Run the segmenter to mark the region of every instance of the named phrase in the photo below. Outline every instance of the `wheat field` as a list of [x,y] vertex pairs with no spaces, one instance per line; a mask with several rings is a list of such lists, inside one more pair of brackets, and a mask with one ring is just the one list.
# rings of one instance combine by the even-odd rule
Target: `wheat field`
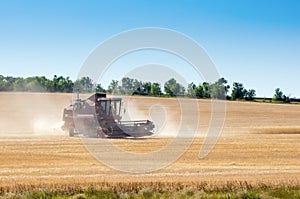
[[[246,182],[252,184],[294,184],[299,185],[300,177],[300,105],[255,103],[249,102],[226,102],[226,114],[222,134],[212,151],[203,159],[199,159],[198,155],[208,129],[211,117],[211,100],[192,100],[197,103],[200,118],[197,130],[197,136],[185,152],[174,162],[168,166],[153,172],[134,174],[115,170],[96,160],[87,150],[83,144],[80,137],[70,137],[60,129],[63,109],[72,101],[72,94],[46,93],[0,93],[0,100],[0,183],[1,187],[34,186],[54,185],[61,186],[76,183],[82,184],[105,183],[167,183],[200,184],[204,182],[213,185],[225,185],[229,182]],[[174,98],[136,97],[130,97],[127,104],[127,108],[132,118],[149,119],[153,118],[159,125],[156,136],[143,139],[109,139],[110,143],[127,152],[144,153],[161,150],[173,140],[182,116],[178,99]],[[188,114],[184,116],[194,121],[195,115]],[[157,116],[163,114],[164,123],[160,122]],[[98,138],[97,143],[104,145],[105,141]],[[180,138],[184,144],[186,138]],[[126,161],[120,163],[126,165]]]

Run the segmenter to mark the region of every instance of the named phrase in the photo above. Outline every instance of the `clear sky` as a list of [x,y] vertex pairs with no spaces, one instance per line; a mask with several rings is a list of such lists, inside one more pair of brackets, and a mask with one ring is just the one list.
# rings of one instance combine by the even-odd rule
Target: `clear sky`
[[265,97],[272,97],[275,87],[280,87],[284,93],[293,97],[300,97],[299,75],[300,71],[300,0],[294,0],[198,0],[184,0],[180,1],[168,0],[92,0],[87,1],[79,0],[0,0],[0,60],[1,74],[5,76],[9,75],[26,77],[31,76],[44,76],[51,78],[56,74],[76,78],[82,64],[92,50],[109,37],[123,31],[135,28],[150,27],[159,27],[172,29],[187,35],[204,47],[216,65],[220,75],[228,79],[230,84],[234,81],[242,82],[246,88],[254,88],[257,92],[257,96]]

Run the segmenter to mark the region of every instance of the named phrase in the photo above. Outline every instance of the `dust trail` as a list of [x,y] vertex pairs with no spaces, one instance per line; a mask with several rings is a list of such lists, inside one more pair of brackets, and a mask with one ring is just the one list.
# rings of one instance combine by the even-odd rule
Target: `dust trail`
[[[179,100],[175,98],[162,99],[149,97],[147,100],[143,100],[143,98],[134,96],[128,97],[124,96],[126,97],[122,97],[124,102],[124,107],[126,108],[126,112],[123,116],[123,120],[136,120],[147,119],[152,121],[155,125],[154,136],[165,137],[171,137],[182,136],[191,137],[195,130],[197,131],[197,129],[191,126],[195,126],[195,122],[199,122],[192,119],[188,121],[184,120],[182,114],[187,112],[189,110],[183,110]],[[184,108],[190,108],[189,106]]]
[[63,108],[67,106],[72,100],[72,94],[48,93],[31,93],[23,92],[16,93],[9,92],[5,93],[1,93],[0,98],[0,104],[3,106],[0,106],[0,135],[3,136],[19,136],[19,137],[31,135],[50,135],[48,134],[64,135],[64,132],[59,128],[62,124],[62,116]]
[[52,116],[39,116],[35,118],[31,121],[31,123],[32,127],[35,134],[42,135],[50,134],[57,135],[63,135],[64,133],[61,128],[62,124],[63,126],[63,121],[59,120],[59,118]]

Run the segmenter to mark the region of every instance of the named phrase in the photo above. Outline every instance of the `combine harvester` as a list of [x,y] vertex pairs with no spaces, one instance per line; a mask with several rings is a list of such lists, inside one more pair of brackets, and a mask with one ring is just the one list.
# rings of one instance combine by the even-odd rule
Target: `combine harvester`
[[153,134],[154,125],[152,121],[147,120],[129,121],[121,121],[122,98],[107,98],[105,94],[100,93],[96,93],[84,100],[80,99],[78,92],[77,97],[74,103],[65,108],[63,112],[63,118],[64,124],[62,127],[63,130],[67,130],[69,132],[69,136],[80,135],[89,137],[110,138],[138,137],[149,136]]

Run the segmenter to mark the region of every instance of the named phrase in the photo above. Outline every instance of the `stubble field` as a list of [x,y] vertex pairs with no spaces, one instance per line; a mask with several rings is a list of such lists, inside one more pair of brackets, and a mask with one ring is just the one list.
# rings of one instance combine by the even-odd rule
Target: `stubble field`
[[[154,172],[135,174],[117,171],[96,160],[87,150],[79,137],[70,137],[60,129],[63,108],[71,102],[72,98],[71,94],[23,93],[0,93],[0,185],[8,190],[13,187],[20,186],[68,185],[74,183],[82,184],[101,183],[167,183],[198,184],[205,183],[222,186],[232,182],[246,182],[253,185],[266,184],[292,184],[299,185],[300,177],[300,105],[255,103],[247,102],[226,102],[226,115],[223,131],[217,143],[208,156],[203,159],[198,158],[199,151],[202,145],[211,120],[211,100],[196,100],[199,110],[200,118],[197,130],[198,134],[191,145],[178,160],[166,167]],[[109,139],[112,144],[125,151],[139,153],[144,153],[161,150],[173,140],[180,126],[181,112],[178,100],[174,98],[130,97],[127,110],[132,119],[150,119],[159,124],[155,136],[143,139]],[[163,114],[164,122],[159,121],[158,115]],[[195,114],[185,116],[193,121]],[[104,145],[106,141],[99,139],[97,143]],[[187,138],[181,138],[183,144]]]

